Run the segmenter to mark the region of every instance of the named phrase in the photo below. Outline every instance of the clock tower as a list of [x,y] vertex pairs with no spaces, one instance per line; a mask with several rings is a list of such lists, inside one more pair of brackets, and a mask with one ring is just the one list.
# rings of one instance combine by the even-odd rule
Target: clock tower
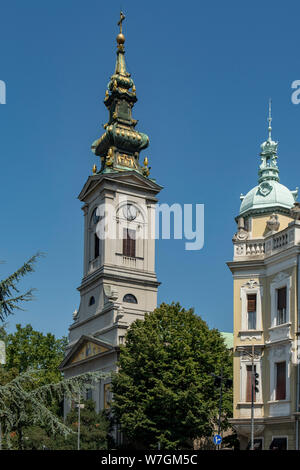
[[[100,170],[94,165],[92,174],[87,180],[79,195],[84,216],[84,260],[83,277],[79,288],[80,296],[80,305],[73,315],[73,322],[69,329],[69,342],[65,357],[60,367],[66,378],[90,371],[109,372],[115,370],[120,345],[124,343],[126,332],[131,323],[137,319],[143,319],[146,312],[151,312],[156,308],[158,283],[155,271],[155,206],[157,202],[157,195],[162,188],[150,176],[150,169],[147,158],[140,165],[140,152],[149,146],[149,137],[136,129],[137,122],[132,115],[132,109],[137,100],[135,87],[131,74],[126,71],[124,42],[126,41],[122,31],[122,24],[125,17],[122,12],[119,23],[120,31],[117,37],[117,56],[115,70],[107,86],[104,102],[109,114],[102,136],[92,144],[92,150],[96,156],[100,157]],[[110,398],[109,378],[101,382],[89,392],[89,397],[94,399],[98,410],[108,407]]]

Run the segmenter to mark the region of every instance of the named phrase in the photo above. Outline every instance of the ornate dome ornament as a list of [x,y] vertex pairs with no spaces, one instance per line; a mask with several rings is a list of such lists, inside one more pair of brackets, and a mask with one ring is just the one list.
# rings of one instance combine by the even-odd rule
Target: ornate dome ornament
[[270,218],[267,222],[267,227],[271,232],[276,231],[278,231],[280,226],[280,223],[278,219],[278,214],[277,216],[274,212],[270,217]]
[[137,100],[134,82],[126,68],[124,42],[125,44],[125,37],[123,33],[123,22],[125,18],[124,12],[120,12],[120,19],[118,23],[120,30],[117,39],[117,58],[114,72],[109,81],[105,95],[104,103],[109,112],[109,121],[103,126],[105,131],[100,138],[93,142],[92,146],[92,150],[101,160],[101,170],[97,173],[106,173],[133,170],[148,178],[150,167],[146,170],[139,162],[139,156],[141,151],[149,146],[149,137],[145,134],[135,129],[138,121],[132,118],[132,110]]
[[266,196],[272,191],[273,187],[269,182],[266,181],[262,183],[258,186],[258,191],[261,195],[265,197]]
[[74,322],[77,318],[78,316],[78,311],[79,310],[75,309],[72,315],[73,317]]
[[250,213],[254,214],[275,212],[273,210],[288,214],[293,206],[298,194],[298,189],[291,191],[279,182],[279,170],[277,164],[277,152],[278,142],[272,141],[272,129],[271,100],[269,101],[268,130],[268,137],[266,141],[261,144],[261,162],[258,173],[258,184],[245,195],[241,195],[240,215],[244,216]]
[[300,204],[299,202],[295,202],[294,206],[291,209],[291,216],[292,216],[294,220],[300,220]]
[[271,122],[272,124],[271,107],[271,100],[269,100],[269,115],[268,120],[269,124],[268,129],[268,139],[261,144],[261,152],[260,154],[262,162],[259,169],[259,182],[262,182],[266,180],[274,180],[279,182],[279,172],[277,164],[277,152],[278,142],[273,141],[271,133],[272,131]]
[[234,235],[232,241],[244,241],[248,238],[249,234],[247,230],[245,228],[244,218],[243,217],[239,217],[238,222],[238,230]]
[[244,228],[240,228],[234,235],[232,240],[235,241],[244,241],[248,238],[249,234]]

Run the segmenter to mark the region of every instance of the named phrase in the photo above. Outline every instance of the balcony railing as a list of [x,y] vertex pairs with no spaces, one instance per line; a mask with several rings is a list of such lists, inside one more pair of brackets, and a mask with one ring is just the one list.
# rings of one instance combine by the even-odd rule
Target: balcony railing
[[263,259],[278,253],[290,247],[300,244],[300,221],[294,221],[285,229],[278,233],[271,234],[262,239],[249,239],[244,241],[234,240],[234,260]]
[[129,267],[136,267],[136,258],[125,256],[123,256],[123,264]]

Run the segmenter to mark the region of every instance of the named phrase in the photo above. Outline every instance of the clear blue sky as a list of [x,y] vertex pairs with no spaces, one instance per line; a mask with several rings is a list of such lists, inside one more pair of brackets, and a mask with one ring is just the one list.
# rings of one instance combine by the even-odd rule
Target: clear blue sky
[[[139,121],[139,129],[150,135],[150,146],[144,154],[149,157],[153,175],[164,188],[160,196],[160,202],[205,203],[205,247],[199,252],[185,251],[183,241],[159,241],[157,245],[157,274],[162,284],[159,290],[159,302],[177,300],[185,307],[192,306],[211,326],[226,331],[232,330],[232,277],[225,263],[232,258],[232,238],[240,202],[239,195],[256,185],[260,143],[267,137],[267,104],[270,96],[273,101],[273,137],[279,140],[279,162],[281,182],[292,189],[300,185],[300,143],[299,132],[300,106],[291,104],[291,82],[300,78],[299,55],[300,2],[251,1],[158,1],[144,2],[133,0],[121,2],[126,18],[125,25],[127,66],[135,81],[138,99],[134,114]],[[102,133],[101,125],[107,121],[107,112],[102,102],[108,80],[114,69],[119,2],[101,2],[97,0],[1,1],[0,54],[0,79],[7,83],[7,105],[0,105],[0,143],[1,241],[0,258],[6,262],[0,268],[2,278],[14,270],[39,249],[48,255],[38,263],[37,272],[27,277],[22,287],[37,287],[36,300],[26,306],[27,311],[18,313],[8,321],[12,330],[16,322],[32,324],[34,328],[61,336],[67,333],[73,311],[80,302],[76,288],[81,282],[83,250],[83,216],[77,196],[97,160],[90,151],[90,144]]]

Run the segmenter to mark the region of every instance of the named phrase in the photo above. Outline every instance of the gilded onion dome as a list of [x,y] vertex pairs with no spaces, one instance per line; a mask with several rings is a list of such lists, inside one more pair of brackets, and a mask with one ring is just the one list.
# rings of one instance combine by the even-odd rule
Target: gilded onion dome
[[126,40],[122,30],[122,24],[125,18],[121,11],[119,22],[120,31],[117,37],[117,56],[115,70],[108,84],[105,96],[104,103],[109,112],[109,118],[108,123],[104,125],[105,131],[101,137],[92,144],[92,151],[101,158],[101,166],[100,173],[106,172],[119,171],[131,169],[148,176],[149,172],[149,168],[140,166],[139,157],[140,151],[148,147],[149,143],[149,137],[145,134],[140,132],[135,129],[137,122],[132,116],[132,109],[137,100],[136,93],[136,89],[131,74],[126,70],[124,41]]

